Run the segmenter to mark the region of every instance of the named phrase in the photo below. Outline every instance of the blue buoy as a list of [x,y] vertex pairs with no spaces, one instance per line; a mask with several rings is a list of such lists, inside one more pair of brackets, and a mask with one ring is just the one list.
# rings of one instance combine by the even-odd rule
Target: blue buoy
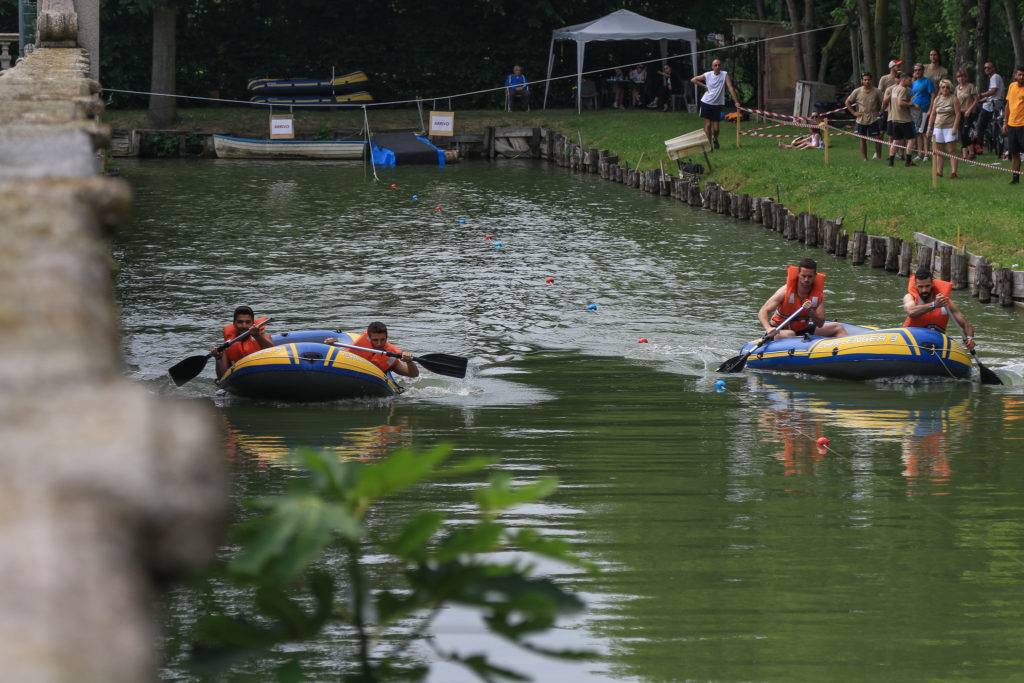
[[414,201],[418,201],[418,194],[413,194],[411,198],[413,202]]
[[726,389],[726,384],[724,380],[720,379],[715,382],[715,388],[717,392],[724,392]]
[[591,303],[587,305],[587,310],[591,312],[596,312],[598,309],[598,304],[594,303]]
[[466,218],[461,218],[461,216],[458,220],[458,222],[461,226],[462,225],[466,224],[467,221]]

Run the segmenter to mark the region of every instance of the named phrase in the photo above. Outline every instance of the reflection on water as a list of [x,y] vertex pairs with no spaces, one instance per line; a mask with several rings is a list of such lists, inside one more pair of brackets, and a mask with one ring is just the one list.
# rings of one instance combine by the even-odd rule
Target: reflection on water
[[[529,162],[396,171],[397,190],[363,183],[361,169],[329,164],[123,163],[121,169],[137,190],[138,220],[114,245],[130,375],[148,387],[208,400],[216,392],[209,373],[176,392],[166,380],[165,369],[188,354],[210,348],[234,305],[248,302],[286,328],[353,327],[383,317],[399,345],[419,353],[441,351],[474,358],[465,382],[425,374],[394,400],[293,406],[214,398],[226,422],[237,500],[281,490],[295,473],[283,462],[298,445],[327,449],[343,458],[377,458],[396,447],[455,443],[456,459],[484,454],[521,480],[555,474],[563,484],[551,501],[514,512],[509,521],[563,537],[607,571],[591,578],[545,566],[591,600],[589,613],[556,629],[550,640],[595,649],[607,655],[598,663],[552,665],[526,657],[524,666],[537,680],[677,680],[1015,678],[1022,671],[1024,627],[1024,398],[1021,387],[994,388],[954,382],[845,382],[747,372],[725,378],[726,391],[715,392],[713,368],[756,334],[755,310],[784,279],[784,266],[805,254],[796,246],[751,225]],[[829,274],[830,315],[871,326],[896,323],[905,281],[809,251]],[[1017,313],[959,298],[983,340],[986,362],[1003,372],[1024,356]],[[312,680],[336,677],[338,647],[350,634],[333,632],[252,663],[245,672],[265,679],[290,656]],[[379,524],[389,525],[427,507],[465,516],[470,485],[422,486],[379,510]],[[519,664],[517,653],[483,638],[475,615],[455,610],[442,616],[440,638],[490,650],[503,663]],[[203,605],[185,591],[168,607],[172,642]],[[181,658],[172,658],[164,675],[182,678]],[[435,680],[471,680],[445,666]],[[484,234],[502,238],[500,251]]]

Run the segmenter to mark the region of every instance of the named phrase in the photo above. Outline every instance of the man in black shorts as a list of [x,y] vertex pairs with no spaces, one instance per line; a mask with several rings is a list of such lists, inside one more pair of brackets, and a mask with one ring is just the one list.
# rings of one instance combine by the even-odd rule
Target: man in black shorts
[[[882,96],[878,88],[874,87],[872,74],[864,73],[861,78],[861,86],[852,91],[845,101],[845,107],[850,114],[856,117],[856,134],[875,139],[875,150],[874,159],[878,159],[881,155],[881,136],[879,116],[882,105]],[[860,145],[862,158],[867,161],[867,140],[860,138]],[[856,112],[852,107],[855,103],[857,107]]]
[[1012,165],[1013,177],[1010,184],[1019,184],[1021,165],[1021,153],[1024,153],[1024,67],[1018,66],[1015,71],[1013,81],[1010,85],[1006,97],[1006,115],[1002,131],[1007,135],[1008,149]]
[[721,70],[721,61],[716,57],[712,62],[710,71],[693,77],[690,83],[707,88],[708,92],[703,95],[700,101],[700,116],[705,119],[705,131],[708,141],[712,143],[715,149],[719,149],[719,124],[721,117],[721,113],[725,103],[725,89],[727,88],[737,108],[737,115],[739,115],[739,100],[727,71]]
[[[885,96],[883,104],[887,107],[889,112],[888,131],[891,141],[888,162],[893,167],[897,146],[906,148],[906,166],[912,166],[912,151],[916,134],[910,112],[913,105],[911,101],[910,85],[911,77],[907,74],[902,74],[899,84],[891,87]],[[905,145],[898,145],[901,141]]]

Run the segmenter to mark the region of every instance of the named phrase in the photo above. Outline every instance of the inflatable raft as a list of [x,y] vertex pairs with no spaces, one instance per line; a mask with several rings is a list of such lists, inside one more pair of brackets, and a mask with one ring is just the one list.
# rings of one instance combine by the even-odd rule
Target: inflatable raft
[[750,368],[780,372],[795,372],[819,375],[833,378],[861,380],[906,376],[935,376],[961,379],[969,377],[971,372],[971,359],[967,350],[957,341],[939,332],[925,328],[909,328],[905,327],[877,329],[844,324],[848,336],[836,338],[817,337],[796,337],[777,340],[758,348],[755,341],[744,346],[741,353],[754,350],[745,364]]
[[328,401],[344,399],[394,396],[403,391],[391,375],[383,372],[372,363],[344,349],[324,344],[324,338],[333,337],[350,344],[358,334],[327,330],[310,330],[273,335],[274,346],[246,356],[233,365],[218,382],[219,387],[234,395],[256,399],[284,401]]
[[302,78],[256,79],[249,81],[247,89],[255,94],[269,96],[284,96],[291,97],[313,95],[337,95],[364,89],[369,80],[365,73],[361,71],[356,71],[351,73],[331,78],[319,79]]

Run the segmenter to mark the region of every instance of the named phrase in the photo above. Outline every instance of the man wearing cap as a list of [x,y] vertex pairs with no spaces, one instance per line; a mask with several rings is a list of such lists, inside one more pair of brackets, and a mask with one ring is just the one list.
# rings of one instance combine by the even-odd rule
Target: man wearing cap
[[919,153],[918,159],[928,160],[928,149],[925,131],[927,120],[927,114],[930,109],[931,101],[936,89],[932,81],[924,76],[924,66],[919,63],[914,65],[911,101],[914,105],[911,111]]
[[923,327],[935,329],[945,334],[949,318],[952,317],[964,332],[964,343],[968,350],[973,350],[975,346],[974,337],[976,331],[950,298],[951,282],[934,279],[928,266],[924,265],[917,270],[908,283],[908,291],[903,300],[903,307],[908,316],[903,323],[903,327]]
[[883,99],[883,106],[887,108],[889,112],[888,130],[891,140],[888,160],[889,166],[893,166],[897,148],[897,143],[901,141],[905,142],[906,148],[905,166],[912,166],[912,151],[914,147],[915,132],[911,114],[912,105],[910,87],[910,76],[902,73],[899,82],[889,88]]
[[[901,60],[896,59],[889,61],[889,72],[880,78],[878,84],[878,89],[882,97],[884,98],[889,88],[899,82]],[[879,119],[881,131],[884,137],[887,131],[888,115],[887,109],[883,106]]]
[[987,61],[982,68],[988,79],[987,89],[979,94],[978,98],[981,103],[981,109],[978,120],[978,142],[983,145],[989,124],[994,116],[998,115],[1001,110],[1005,95],[1005,88],[1003,79],[996,71],[993,61]]

